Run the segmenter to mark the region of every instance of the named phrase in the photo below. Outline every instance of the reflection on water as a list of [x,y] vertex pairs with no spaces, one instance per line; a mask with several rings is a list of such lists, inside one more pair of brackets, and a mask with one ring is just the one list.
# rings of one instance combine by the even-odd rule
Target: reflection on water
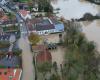
[[65,0],[67,1],[62,0],[58,0],[57,4],[53,4],[52,2],[52,4],[54,8],[60,8],[61,10],[60,9],[60,14],[57,15],[59,16],[63,16],[67,19],[70,20],[68,19],[75,18],[79,18],[83,16],[83,14],[88,13],[86,12],[90,13],[89,12],[94,15],[96,15],[98,12],[97,8],[96,10],[96,5],[90,3],[84,2],[79,2],[79,0]]
[[[73,18],[79,18],[83,16],[84,14],[88,12],[89,13],[93,14],[94,15],[99,14],[100,16],[100,6],[98,6],[94,4],[88,3],[90,2],[86,2],[83,0],[55,0],[58,1],[57,4],[53,4],[53,3],[51,4],[55,7],[53,8],[60,8],[61,9],[59,14],[56,15],[60,16],[64,16],[67,20],[69,20]],[[86,22],[81,22],[81,23],[83,27],[81,28],[83,28],[83,32],[85,33],[87,38],[91,41],[95,41],[97,44],[99,52],[100,50],[100,34],[99,36],[100,32],[100,20],[96,20],[91,22],[87,22],[85,21]]]

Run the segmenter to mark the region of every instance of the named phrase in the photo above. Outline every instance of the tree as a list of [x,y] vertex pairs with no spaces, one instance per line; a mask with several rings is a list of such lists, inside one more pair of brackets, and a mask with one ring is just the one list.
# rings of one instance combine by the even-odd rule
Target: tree
[[51,5],[49,0],[38,0],[38,3],[39,7],[38,5],[39,11],[49,12],[53,12],[53,7]]
[[60,80],[60,77],[57,75],[53,74],[50,78],[50,80]]
[[79,24],[75,24],[74,23],[70,24],[71,25],[66,27],[66,32],[65,45],[67,49],[68,47],[67,53],[65,55],[65,64],[63,66],[63,73],[62,73],[65,78],[64,80],[68,79],[69,80],[78,80],[80,75],[81,75],[81,79],[86,80],[99,80],[98,77],[99,73],[100,74],[98,69],[100,68],[98,68],[99,64],[99,60],[97,56],[96,58],[96,53],[98,52],[96,48],[96,44],[92,41],[88,41],[85,36],[81,31],[81,26]]
[[34,33],[30,33],[30,35],[28,37],[29,40],[32,45],[36,45],[40,40],[40,39],[39,35],[38,35]]
[[38,64],[37,62],[37,68],[39,72],[43,74],[44,80],[45,78],[45,76],[47,72],[51,72],[52,64],[48,62],[42,62],[44,63],[40,63]]
[[58,68],[56,60],[53,64],[53,69],[54,67],[55,72],[57,72]]

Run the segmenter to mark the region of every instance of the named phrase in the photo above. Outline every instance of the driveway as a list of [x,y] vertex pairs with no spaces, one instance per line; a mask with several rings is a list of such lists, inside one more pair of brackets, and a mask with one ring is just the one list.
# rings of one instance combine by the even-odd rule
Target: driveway
[[30,50],[30,45],[29,47],[28,39],[24,37],[21,37],[19,40],[19,47],[23,50],[22,54],[22,58],[23,64],[22,62],[23,71],[22,80],[34,80],[34,73],[35,75],[34,71],[33,64],[33,59],[32,54]]

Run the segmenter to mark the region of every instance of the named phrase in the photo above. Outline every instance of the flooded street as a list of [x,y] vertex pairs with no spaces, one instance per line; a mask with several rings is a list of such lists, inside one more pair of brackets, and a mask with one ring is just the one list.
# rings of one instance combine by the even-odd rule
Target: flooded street
[[[50,50],[52,57],[52,62],[55,62],[56,61],[59,68],[60,68],[60,64],[62,64],[65,51],[65,49],[63,47],[59,46],[58,46],[56,50]],[[49,43],[58,43],[59,41],[59,34],[51,34],[49,35],[45,35],[44,38],[48,40],[46,41]]]
[[22,80],[34,80],[34,76],[35,72],[34,74],[33,60],[32,54],[30,50],[30,45],[29,47],[28,39],[26,38],[21,37],[19,40],[19,46],[22,50],[23,51],[22,54],[22,58],[23,64],[22,62],[23,71]]
[[[90,3],[83,0],[53,0],[52,4],[55,9],[58,8],[62,9],[59,11],[60,13],[56,15],[61,16],[63,16],[65,19],[70,20],[73,18],[74,19],[78,19],[82,17],[84,17],[82,16],[86,13],[91,13],[93,15],[99,14],[100,16],[100,6],[93,4]],[[84,21],[86,22],[81,22],[83,30],[83,31],[88,39],[88,40],[96,42],[98,51],[100,51],[100,34],[99,36],[100,32],[100,20],[95,20],[91,22]]]
[[58,47],[57,50],[50,51],[53,57],[52,58],[53,62],[55,62],[56,61],[58,65],[58,68],[63,61],[65,50],[64,48],[60,47]]

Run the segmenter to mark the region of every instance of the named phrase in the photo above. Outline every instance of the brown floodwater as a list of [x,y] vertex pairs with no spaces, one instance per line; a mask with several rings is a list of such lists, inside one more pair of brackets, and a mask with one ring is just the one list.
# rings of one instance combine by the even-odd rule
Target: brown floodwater
[[[99,14],[100,16],[100,6],[87,2],[83,0],[52,0],[52,4],[55,9],[58,8],[60,8],[59,14],[56,15],[60,17],[63,16],[65,19],[70,20],[73,18],[73,19],[77,19],[83,17],[84,14],[87,13],[91,13],[93,15]],[[98,51],[100,51],[100,20],[95,20],[90,22],[88,21],[80,22],[82,26],[83,31],[85,34],[88,40],[96,42]]]

